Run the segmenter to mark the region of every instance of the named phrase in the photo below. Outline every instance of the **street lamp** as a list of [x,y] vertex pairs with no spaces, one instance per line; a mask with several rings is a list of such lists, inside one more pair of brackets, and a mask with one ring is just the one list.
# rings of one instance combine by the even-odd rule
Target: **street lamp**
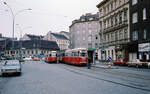
[[14,31],[15,25],[15,18],[17,14],[18,16],[18,14],[27,10],[33,10],[29,8],[27,9],[25,9],[18,11],[15,15],[11,7],[5,2],[3,2],[10,10],[12,15],[12,19],[13,23],[12,22],[13,27],[12,38],[12,52],[14,55],[14,35],[15,29]]
[[20,24],[16,24],[16,26],[18,26],[20,33],[20,58],[21,60],[22,56],[21,52],[23,48],[22,47],[22,32],[27,29],[31,28],[33,27],[29,26],[24,28],[22,28],[18,25]]

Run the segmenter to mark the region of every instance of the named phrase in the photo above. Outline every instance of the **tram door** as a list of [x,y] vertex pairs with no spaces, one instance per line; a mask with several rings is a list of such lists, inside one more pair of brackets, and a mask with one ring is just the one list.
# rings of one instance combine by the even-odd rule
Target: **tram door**
[[93,64],[93,51],[88,51],[88,57],[90,61],[91,64]]

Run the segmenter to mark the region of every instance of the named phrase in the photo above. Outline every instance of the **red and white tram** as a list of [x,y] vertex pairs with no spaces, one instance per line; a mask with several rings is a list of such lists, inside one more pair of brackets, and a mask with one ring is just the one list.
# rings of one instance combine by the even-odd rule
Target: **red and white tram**
[[68,64],[77,65],[82,66],[87,65],[87,49],[85,48],[78,48],[74,49],[70,49],[65,51],[62,56],[61,59],[62,62]]
[[57,52],[55,51],[51,51],[51,52],[48,57],[45,58],[45,62],[50,63],[57,63]]

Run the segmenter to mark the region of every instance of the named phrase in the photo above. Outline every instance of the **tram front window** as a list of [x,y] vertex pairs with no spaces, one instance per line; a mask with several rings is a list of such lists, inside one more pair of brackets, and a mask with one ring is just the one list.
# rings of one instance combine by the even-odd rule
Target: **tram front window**
[[86,57],[86,53],[82,53],[80,54],[82,57]]

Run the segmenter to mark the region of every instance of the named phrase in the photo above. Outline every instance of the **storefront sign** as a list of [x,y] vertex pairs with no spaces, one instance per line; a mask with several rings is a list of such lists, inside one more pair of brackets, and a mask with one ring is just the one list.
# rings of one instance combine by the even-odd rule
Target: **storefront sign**
[[138,46],[139,52],[141,52],[150,51],[150,43],[142,43],[144,44],[139,44]]

